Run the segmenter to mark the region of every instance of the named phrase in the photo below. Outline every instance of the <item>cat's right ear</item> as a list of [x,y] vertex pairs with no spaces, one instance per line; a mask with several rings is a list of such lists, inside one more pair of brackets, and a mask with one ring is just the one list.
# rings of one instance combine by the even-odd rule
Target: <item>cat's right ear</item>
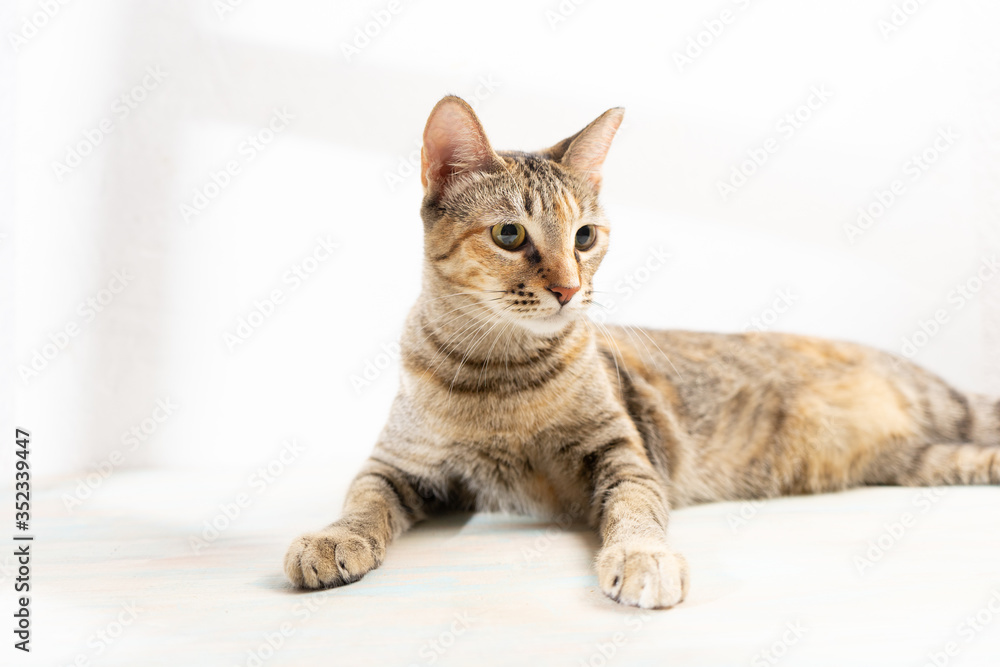
[[475,171],[491,171],[503,168],[502,161],[492,148],[480,122],[472,108],[463,100],[455,96],[447,96],[438,102],[432,111],[425,126],[421,156],[421,182],[427,195],[438,196],[445,192],[458,176]]
[[608,110],[581,131],[545,150],[540,152],[541,155],[559,163],[587,179],[595,189],[599,189],[601,184],[601,169],[613,139],[623,120],[624,108],[616,107]]

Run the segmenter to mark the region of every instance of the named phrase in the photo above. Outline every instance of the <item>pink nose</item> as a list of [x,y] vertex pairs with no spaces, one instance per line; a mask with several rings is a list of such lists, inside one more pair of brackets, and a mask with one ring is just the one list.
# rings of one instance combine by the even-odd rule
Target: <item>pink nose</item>
[[575,294],[579,291],[580,286],[549,286],[547,289],[555,294],[561,306],[563,306],[570,301]]

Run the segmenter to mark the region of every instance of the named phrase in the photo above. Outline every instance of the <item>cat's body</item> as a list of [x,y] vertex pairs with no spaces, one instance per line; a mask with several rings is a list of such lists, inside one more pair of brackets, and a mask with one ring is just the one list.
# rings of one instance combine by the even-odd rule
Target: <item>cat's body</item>
[[687,564],[666,545],[667,509],[692,503],[831,491],[866,484],[1000,484],[1000,404],[993,398],[963,395],[916,365],[864,346],[782,334],[729,335],[598,327],[583,315],[592,298],[591,279],[607,248],[608,225],[596,201],[600,167],[622,113],[611,109],[582,132],[538,154],[493,152],[472,110],[456,98],[445,98],[433,111],[424,135],[425,243],[423,290],[404,327],[401,387],[375,449],[349,491],[343,518],[324,530],[296,539],[286,556],[285,571],[295,584],[314,588],[353,582],[381,562],[390,539],[435,511],[446,507],[582,517],[600,530],[603,544],[596,563],[601,590],[618,601],[645,607],[667,607],[683,600],[687,585]]

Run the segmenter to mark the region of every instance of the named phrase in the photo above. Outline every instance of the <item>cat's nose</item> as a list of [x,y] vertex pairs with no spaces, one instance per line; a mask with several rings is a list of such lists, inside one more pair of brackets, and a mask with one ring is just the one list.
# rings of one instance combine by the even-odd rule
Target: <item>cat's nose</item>
[[555,295],[561,306],[565,306],[579,290],[581,286],[577,285],[578,286],[550,286],[546,288]]

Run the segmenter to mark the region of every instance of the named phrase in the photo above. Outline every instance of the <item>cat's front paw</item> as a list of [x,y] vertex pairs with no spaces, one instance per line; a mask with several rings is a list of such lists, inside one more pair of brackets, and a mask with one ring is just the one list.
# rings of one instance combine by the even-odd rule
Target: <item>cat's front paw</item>
[[684,600],[688,587],[688,567],[685,559],[659,543],[635,542],[605,546],[598,554],[596,565],[599,586],[606,595],[621,603],[644,608],[665,608],[674,606]]
[[377,542],[341,526],[332,526],[320,531],[303,535],[294,540],[286,553],[284,567],[288,579],[297,586],[312,589],[338,586],[354,582],[379,565],[384,557],[384,547]]

